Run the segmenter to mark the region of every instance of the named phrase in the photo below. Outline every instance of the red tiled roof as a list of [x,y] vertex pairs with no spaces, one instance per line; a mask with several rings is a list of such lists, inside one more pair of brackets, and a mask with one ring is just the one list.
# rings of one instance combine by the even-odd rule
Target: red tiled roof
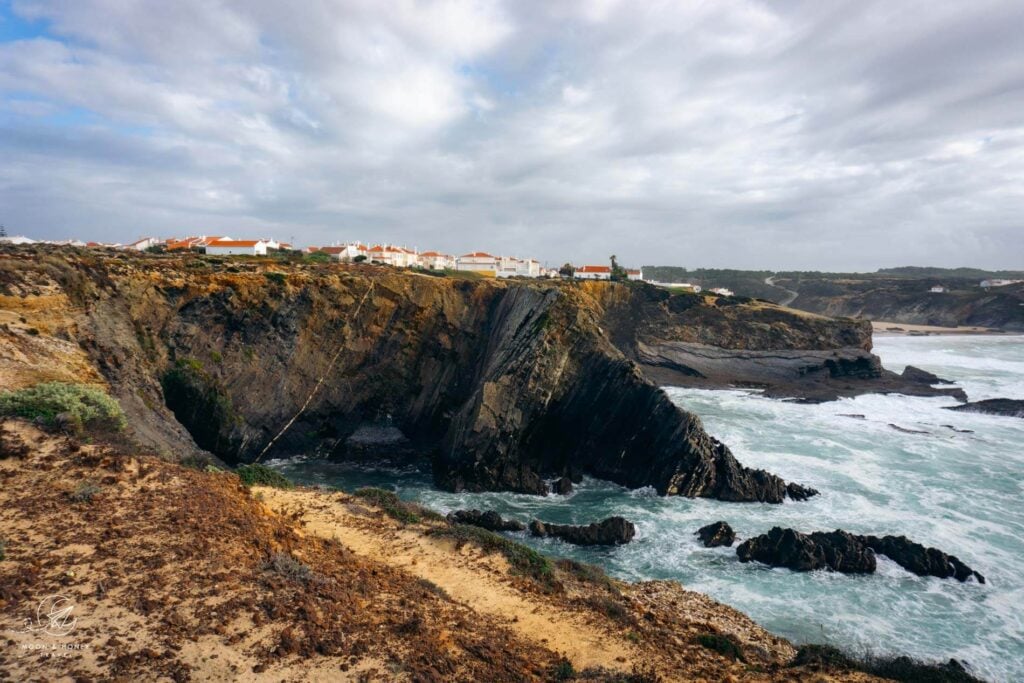
[[610,266],[587,265],[577,268],[576,272],[583,273],[610,273],[611,271]]
[[438,257],[451,258],[450,255],[434,251],[430,251],[428,252],[424,252],[420,254],[420,256],[429,257]]
[[473,252],[473,253],[461,255],[460,258],[490,258],[492,259],[497,257],[495,257],[485,252]]
[[323,247],[318,249],[319,251],[330,254],[338,254],[343,253],[346,249],[346,247],[330,246],[328,247]]

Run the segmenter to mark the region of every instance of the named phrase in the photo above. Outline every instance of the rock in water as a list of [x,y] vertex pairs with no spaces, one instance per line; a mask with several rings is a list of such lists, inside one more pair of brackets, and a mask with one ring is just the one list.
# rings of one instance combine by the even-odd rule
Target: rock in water
[[912,382],[929,385],[940,384],[953,384],[952,381],[940,378],[934,374],[916,367],[908,365],[900,375],[904,379]]
[[1005,399],[999,398],[966,403],[962,405],[947,407],[946,409],[963,412],[969,412],[1012,417],[1024,418],[1024,400]]
[[540,537],[552,536],[577,545],[614,545],[628,543],[635,535],[635,525],[622,517],[614,516],[597,523],[593,523],[584,526],[547,524],[534,519],[529,526],[532,535]]
[[719,521],[700,528],[696,533],[705,547],[731,546],[735,540],[736,534],[729,524],[723,521]]
[[909,571],[921,576],[935,576],[941,578],[953,577],[963,582],[973,575],[980,583],[985,584],[984,576],[970,568],[956,557],[945,553],[935,548],[929,548],[908,539],[904,536],[890,536],[881,537],[869,536],[860,537],[863,542],[877,553],[888,557]]
[[569,493],[573,490],[572,482],[569,477],[565,477],[563,476],[552,483],[551,487],[552,493],[560,495],[565,495]]
[[737,555],[741,562],[757,561],[774,566],[786,567],[798,571],[807,571],[825,568],[844,573],[873,573],[876,568],[875,553],[885,555],[906,569],[921,576],[952,577],[964,582],[973,575],[980,583],[985,583],[985,578],[955,557],[934,548],[927,548],[904,537],[887,536],[882,537],[855,535],[841,530],[805,534],[789,529],[774,527],[768,533],[748,540],[737,548]]
[[833,532],[817,532],[806,535],[793,530],[774,527],[768,533],[746,541],[737,548],[737,554],[741,562],[757,561],[774,566],[784,567],[797,571],[809,571],[826,568],[843,573],[874,573],[876,566],[875,554],[854,536],[840,530]]
[[795,483],[789,482],[786,487],[786,491],[789,498],[795,501],[802,501],[819,494],[819,491],[810,487],[805,487]]
[[481,512],[480,510],[473,509],[469,510],[458,510],[450,513],[447,517],[450,522],[477,526],[492,531],[523,531],[526,527],[521,522],[514,520],[504,520],[497,512],[489,510]]

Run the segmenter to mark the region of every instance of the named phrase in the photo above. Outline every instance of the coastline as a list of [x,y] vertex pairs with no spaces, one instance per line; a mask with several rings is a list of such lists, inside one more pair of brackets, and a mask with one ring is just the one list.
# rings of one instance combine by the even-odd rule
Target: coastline
[[1005,335],[1010,333],[998,329],[973,326],[948,327],[925,325],[908,324],[876,320],[871,321],[873,336],[928,336],[951,335]]

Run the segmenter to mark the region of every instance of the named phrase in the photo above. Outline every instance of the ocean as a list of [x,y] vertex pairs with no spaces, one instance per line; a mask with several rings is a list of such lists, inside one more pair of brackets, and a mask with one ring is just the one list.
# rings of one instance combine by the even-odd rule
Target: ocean
[[[370,469],[304,458],[273,463],[296,481],[348,490],[367,485],[382,486],[442,512],[465,508],[491,509],[526,522],[533,518],[560,523],[587,523],[617,514],[635,522],[638,536],[627,546],[596,549],[578,548],[559,541],[513,534],[546,553],[598,564],[615,577],[632,580],[672,579],[745,612],[765,627],[796,642],[828,643],[857,653],[904,654],[931,660],[958,658],[976,674],[991,681],[1024,681],[1024,419],[951,412],[952,399],[870,395],[813,406],[767,399],[751,391],[710,391],[667,387],[671,400],[700,416],[707,430],[729,446],[740,462],[819,489],[820,495],[807,501],[770,505],[659,497],[651,490],[630,490],[602,481],[587,478],[568,496],[538,497],[506,493],[454,494],[434,489],[427,471]],[[875,575],[857,576],[826,572],[799,573],[736,560],[735,548],[704,548],[693,535],[697,528],[718,519],[729,522],[742,540],[780,526],[806,531],[842,529],[857,533],[903,535],[956,556],[987,577],[987,584],[915,576],[881,556]],[[908,363],[956,381],[972,399],[1024,397],[1024,336],[876,337],[875,350],[887,368],[900,372]],[[918,433],[899,432],[893,425]]]

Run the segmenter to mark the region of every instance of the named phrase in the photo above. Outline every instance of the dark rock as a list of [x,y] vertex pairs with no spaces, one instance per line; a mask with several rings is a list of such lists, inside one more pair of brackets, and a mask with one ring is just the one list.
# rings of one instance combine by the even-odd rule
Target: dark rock
[[920,576],[935,576],[941,578],[953,577],[962,582],[973,576],[981,583],[985,583],[984,576],[970,568],[956,557],[945,553],[935,548],[926,547],[903,536],[890,536],[881,537],[869,536],[860,537],[865,544],[879,554],[885,555],[907,570]]
[[839,416],[842,416],[857,419],[863,420],[867,417],[863,414],[839,414]]
[[900,375],[904,379],[908,381],[927,385],[942,384],[953,384],[952,381],[943,379],[932,373],[913,366],[908,365]]
[[470,510],[458,510],[449,514],[447,518],[450,522],[470,525],[480,527],[492,531],[523,531],[526,527],[521,522],[514,520],[504,520],[497,512],[489,510],[481,512],[480,510],[472,509]]
[[840,530],[832,532],[817,532],[806,535],[793,530],[775,527],[766,534],[747,540],[737,548],[737,555],[741,562],[757,561],[774,566],[786,567],[796,571],[808,571],[826,568],[843,573],[873,573],[876,567],[875,554],[854,536]]
[[622,517],[614,516],[597,523],[592,523],[586,526],[547,524],[535,519],[530,523],[529,528],[532,535],[542,537],[547,536],[556,537],[573,544],[580,545],[612,545],[628,543],[635,535],[635,525]]
[[736,534],[729,524],[723,521],[719,521],[700,528],[696,533],[705,547],[710,547],[731,546],[735,540]]
[[997,398],[967,403],[957,406],[947,407],[947,409],[962,412],[968,412],[1002,416],[1024,418],[1024,400],[1020,400]]
[[551,487],[552,494],[565,495],[573,491],[573,483],[569,477],[562,477],[552,482]]
[[942,425],[942,426],[951,430],[958,433],[965,433],[969,434],[974,433],[974,430],[964,429],[960,429],[952,425]]
[[895,430],[903,433],[912,434],[929,434],[928,431],[917,430],[901,427],[893,423],[889,423],[889,427]]
[[819,494],[819,491],[810,487],[805,487],[795,483],[791,482],[787,484],[786,489],[787,496],[794,501],[802,501]]
[[790,529],[774,527],[766,534],[747,540],[737,548],[737,555],[741,562],[757,561],[774,566],[786,567],[798,571],[807,571],[825,568],[844,573],[874,573],[876,566],[875,554],[885,555],[909,571],[922,576],[953,577],[963,582],[973,575],[980,583],[985,583],[984,577],[966,565],[957,558],[934,548],[927,548],[904,537],[887,536],[882,537],[855,535],[841,530],[803,534]]

